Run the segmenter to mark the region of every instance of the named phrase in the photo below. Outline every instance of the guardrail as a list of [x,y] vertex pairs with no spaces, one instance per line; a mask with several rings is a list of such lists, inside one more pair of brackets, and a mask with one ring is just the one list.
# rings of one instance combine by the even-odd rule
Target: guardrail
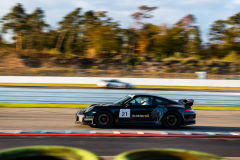
[[107,77],[59,77],[37,76],[0,76],[0,83],[45,83],[66,84],[97,84],[100,80],[117,79],[124,82],[128,82],[134,85],[151,85],[172,86],[196,86],[223,87],[240,87],[240,80],[221,80],[199,79],[173,79],[151,78],[121,78],[115,77],[111,78]]

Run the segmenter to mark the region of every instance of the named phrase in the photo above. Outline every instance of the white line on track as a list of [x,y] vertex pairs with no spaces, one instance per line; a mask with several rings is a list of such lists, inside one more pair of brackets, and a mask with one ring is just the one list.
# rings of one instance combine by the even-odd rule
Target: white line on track
[[141,131],[137,131],[136,130],[137,134],[143,134],[145,133]]
[[23,131],[21,130],[0,130],[0,133],[16,133],[14,134],[20,133]]
[[240,135],[237,133],[229,133],[232,135]]
[[96,134],[96,131],[89,131],[91,132],[89,133]]
[[215,133],[209,132],[205,132],[206,134],[211,135],[217,135]]
[[188,135],[192,135],[192,133],[188,132],[182,132],[183,134]]
[[65,130],[65,134],[71,134],[73,132],[70,130]]
[[166,132],[161,131],[160,133],[164,135],[168,135],[168,133]]
[[46,130],[41,130],[40,133],[46,133]]
[[113,131],[114,134],[122,134],[118,131]]

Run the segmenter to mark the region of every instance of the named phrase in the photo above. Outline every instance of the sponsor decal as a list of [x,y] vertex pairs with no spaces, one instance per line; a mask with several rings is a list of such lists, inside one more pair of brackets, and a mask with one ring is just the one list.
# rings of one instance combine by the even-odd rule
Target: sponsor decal
[[149,114],[145,115],[132,115],[132,117],[142,118],[144,118],[142,117],[149,118]]
[[130,113],[131,113],[130,109],[120,109],[119,116],[119,118],[130,118]]
[[160,124],[161,126],[163,115],[167,112],[167,108],[161,105],[158,105],[151,113],[151,117],[155,118],[154,122],[156,123],[154,124]]

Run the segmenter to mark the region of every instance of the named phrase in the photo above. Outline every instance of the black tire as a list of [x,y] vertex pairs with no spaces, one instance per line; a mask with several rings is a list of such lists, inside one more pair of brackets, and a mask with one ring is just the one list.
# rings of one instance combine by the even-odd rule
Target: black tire
[[179,114],[175,112],[169,111],[171,112],[167,112],[163,117],[163,121],[162,119],[163,125],[164,127],[168,129],[177,129],[181,124],[182,119],[181,118]]
[[102,128],[107,128],[111,126],[113,122],[113,118],[112,114],[108,111],[100,111],[96,114],[95,119],[95,123],[97,127]]

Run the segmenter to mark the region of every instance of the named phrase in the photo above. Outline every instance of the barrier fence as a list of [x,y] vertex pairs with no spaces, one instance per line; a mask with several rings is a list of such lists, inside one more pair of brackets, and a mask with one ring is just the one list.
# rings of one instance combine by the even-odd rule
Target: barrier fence
[[101,80],[116,79],[133,84],[134,85],[150,85],[171,86],[197,86],[201,87],[205,86],[212,87],[240,87],[240,80],[220,80],[198,79],[172,79],[150,78],[126,78],[110,77],[112,78],[106,77],[63,77],[43,76],[0,76],[0,83],[45,83],[66,84],[96,84]]

